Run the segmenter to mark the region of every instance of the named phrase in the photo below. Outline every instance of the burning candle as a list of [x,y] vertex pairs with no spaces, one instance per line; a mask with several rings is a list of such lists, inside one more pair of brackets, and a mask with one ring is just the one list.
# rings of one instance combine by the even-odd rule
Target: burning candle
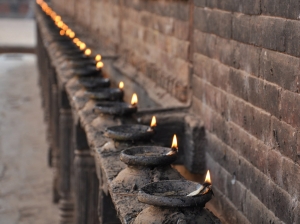
[[100,54],[99,54],[95,56],[95,60],[96,62],[101,61],[102,58]]
[[92,52],[91,53],[91,49],[87,48],[89,49],[86,49],[84,53],[86,56],[90,56]]
[[68,37],[71,32],[72,32],[71,29],[67,29],[66,32],[66,34]]
[[67,29],[68,31],[68,26],[67,25],[63,23],[62,28],[63,29],[66,31]]
[[174,134],[172,143],[171,147],[171,151],[166,154],[167,155],[172,155],[176,153],[178,153],[178,149],[177,138],[176,134]]
[[[212,191],[212,184],[210,175],[210,171],[208,169],[205,180],[203,184],[204,185],[200,185],[199,184],[198,189],[197,189],[186,196],[195,196],[200,194],[201,195],[208,193],[210,191]],[[212,193],[213,195],[213,192]]]
[[124,88],[124,82],[121,81],[119,84],[119,89],[123,90]]
[[78,38],[74,38],[73,41],[74,44],[75,42],[76,46],[79,40]]
[[131,103],[132,106],[137,106],[138,100],[137,94],[135,92],[132,96]]

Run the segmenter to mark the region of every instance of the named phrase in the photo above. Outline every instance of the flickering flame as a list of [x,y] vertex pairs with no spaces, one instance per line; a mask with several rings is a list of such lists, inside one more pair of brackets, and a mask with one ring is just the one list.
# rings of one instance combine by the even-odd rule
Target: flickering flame
[[65,35],[65,31],[64,30],[60,30],[60,35],[63,36]]
[[72,31],[69,29],[66,30],[66,35],[69,36],[69,35]]
[[84,54],[87,56],[91,55],[91,48],[90,50],[89,48],[85,50]]
[[74,38],[75,36],[75,32],[71,31],[69,35],[70,38]]
[[78,38],[74,38],[73,41],[73,43],[77,44],[79,40]]
[[79,50],[84,50],[86,48],[86,44],[82,42],[81,41],[79,48],[81,49]]
[[124,87],[124,82],[121,81],[119,84],[119,89],[121,89],[121,91]]
[[132,96],[131,103],[131,105],[136,106],[138,102],[138,98],[136,93],[135,92]]
[[174,133],[171,149],[172,147],[172,149],[176,149],[178,151],[177,137]]
[[104,66],[103,62],[99,61],[101,62],[97,62],[96,67],[98,69],[102,68]]
[[55,16],[55,20],[54,18],[55,22],[57,22],[61,21],[61,16]]
[[61,27],[65,24],[61,21],[58,21],[57,25],[59,28],[63,28]]
[[96,54],[95,61],[100,61],[102,58],[100,54],[98,54],[97,56]]
[[68,26],[67,25],[63,23],[62,28],[63,29],[66,31],[67,29],[68,31]]
[[40,5],[41,4],[43,3],[43,0],[36,0],[36,3]]
[[151,122],[150,127],[156,127],[157,126],[156,122],[156,118],[157,117],[153,116]]
[[52,19],[54,20],[57,15],[54,11],[52,11],[51,16]]
[[206,175],[205,182],[206,183],[207,183],[211,184],[210,171],[208,170]]
[[79,40],[78,40],[76,44],[79,48],[82,42]]

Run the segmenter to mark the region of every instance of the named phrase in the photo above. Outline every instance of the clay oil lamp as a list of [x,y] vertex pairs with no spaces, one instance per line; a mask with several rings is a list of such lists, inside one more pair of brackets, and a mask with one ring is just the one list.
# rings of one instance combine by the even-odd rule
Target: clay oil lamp
[[97,101],[121,101],[123,98],[124,93],[122,89],[120,88],[107,88],[98,87],[94,88],[86,88],[87,92],[86,90],[85,96],[86,95],[91,99]]
[[124,116],[133,114],[134,113],[137,111],[137,107],[138,99],[136,94],[134,93],[132,97],[131,104],[129,104],[125,102],[117,102],[105,101],[96,103],[96,105],[93,112],[105,115]]
[[207,202],[212,199],[213,192],[211,188],[212,184],[211,183],[210,174],[208,170],[205,181],[203,185],[201,185],[195,182],[184,180],[161,181],[149,184],[141,188],[138,194],[138,200],[144,203],[160,207],[204,207]]
[[117,126],[109,127],[106,129],[104,134],[105,136],[113,139],[119,141],[142,141],[149,140],[154,133],[154,129],[156,126],[156,119],[153,115],[152,120],[150,126],[137,124],[126,124]]
[[154,181],[165,180],[172,180],[180,178],[180,174],[175,171],[170,165],[176,160],[177,156],[176,154],[170,155],[166,155],[171,149],[167,147],[154,146],[148,145],[144,145],[142,146],[137,146],[128,148],[121,151],[120,156],[120,160],[126,164],[127,168],[121,171],[112,183],[114,191],[119,191],[117,190],[132,192],[136,192],[144,186]]
[[[167,147],[153,146],[135,146],[137,147],[132,147],[124,150],[121,152],[120,157],[121,161],[122,161],[128,165],[135,166],[146,166],[150,167],[163,166],[167,166],[174,162],[177,158],[177,153],[167,155],[170,150],[171,149]],[[177,147],[177,146],[175,142],[173,136],[172,147]]]

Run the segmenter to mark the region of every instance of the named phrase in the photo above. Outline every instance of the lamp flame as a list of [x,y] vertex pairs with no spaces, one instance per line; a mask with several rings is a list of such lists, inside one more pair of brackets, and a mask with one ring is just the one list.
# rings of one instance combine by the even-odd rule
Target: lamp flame
[[96,54],[95,61],[99,62],[97,61],[101,61],[102,58],[100,54],[98,54],[97,56]]
[[153,115],[150,126],[152,128],[157,126],[156,121],[156,117],[154,116]]
[[174,149],[176,149],[177,152],[178,150],[177,138],[176,134],[174,134],[171,148]]
[[75,36],[75,34],[72,30],[69,35],[70,38],[74,38]]
[[82,42],[81,41],[79,48],[81,49],[79,50],[84,50],[86,48],[86,44]]
[[121,89],[121,91],[124,87],[124,82],[121,81],[119,84],[119,89]]
[[103,62],[99,61],[101,62],[97,62],[96,67],[98,69],[102,68],[104,66]]
[[61,21],[61,16],[56,16],[55,18],[55,22],[57,22]]
[[73,41],[73,43],[77,44],[79,40],[78,38],[74,38]]
[[91,48],[90,50],[89,48],[85,50],[84,54],[87,56],[91,55]]
[[206,175],[205,182],[206,183],[211,184],[212,183],[211,180],[210,175],[210,171],[208,170]]
[[136,106],[138,102],[138,98],[136,93],[135,92],[132,96],[131,103],[132,106]]
[[67,25],[63,23],[62,28],[63,29],[66,31],[67,29],[68,31],[68,26]]
[[63,36],[65,35],[65,31],[64,30],[60,30],[60,35]]
[[67,29],[66,32],[66,34],[68,37],[71,32],[72,32],[71,29]]

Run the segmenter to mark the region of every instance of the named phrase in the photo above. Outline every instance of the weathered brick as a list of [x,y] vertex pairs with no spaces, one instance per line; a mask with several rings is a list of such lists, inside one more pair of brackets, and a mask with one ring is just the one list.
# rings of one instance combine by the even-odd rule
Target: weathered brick
[[245,200],[248,202],[243,205],[243,209],[244,213],[251,223],[264,223],[281,224],[282,222],[275,216],[273,212],[269,211],[269,209],[256,198],[250,191],[246,191]]
[[283,187],[282,174],[282,155],[276,150],[269,150],[267,164],[268,162],[268,172],[269,176],[273,182],[277,184],[281,187]]
[[194,5],[200,7],[205,7],[206,5],[206,0],[194,0]]
[[222,89],[225,90],[227,89],[228,78],[229,72],[229,67],[224,65],[216,60],[211,59],[198,53],[194,54],[194,72],[196,75],[209,82],[213,85]]
[[[204,32],[211,33],[215,34],[222,37],[229,38],[231,37],[231,30],[232,30],[231,26],[232,14],[230,13],[218,10],[213,10],[206,8],[204,9],[199,7],[195,7],[194,12],[194,27]],[[222,21],[222,23],[219,22]]]
[[223,142],[215,135],[211,133],[207,133],[207,139],[208,143],[207,148],[207,153],[209,153],[212,158],[216,161],[225,169],[232,175],[236,174],[238,170],[239,157],[237,153]]
[[249,102],[254,105],[263,109],[271,114],[277,116],[278,118],[279,112],[280,94],[280,90],[277,86],[257,78],[249,76],[248,81],[249,88],[248,91],[249,94],[248,97]]
[[299,40],[300,36],[300,23],[299,21],[287,20],[286,23],[285,32],[286,44],[285,42],[286,48],[286,53],[294,56],[299,57],[300,55],[300,44]]
[[245,72],[238,70],[234,69],[230,69],[228,80],[228,91],[234,95],[243,99],[246,101],[248,101],[249,95],[249,89],[250,91],[249,84],[249,75]]
[[258,169],[265,174],[267,174],[268,160],[268,153],[269,149],[264,143],[260,141],[232,122],[229,122],[229,130],[230,140],[229,144],[238,154],[242,156],[246,159]]
[[300,108],[300,94],[296,93],[293,93],[289,91],[283,91],[282,93],[280,109],[280,115],[283,121],[284,121],[292,126],[296,128],[299,128],[300,126],[300,118],[299,114]]
[[281,1],[283,0],[262,0],[261,3],[261,9],[262,13],[268,15],[281,17],[285,18],[298,19],[299,17],[300,5],[299,1],[287,0]]
[[248,189],[250,189],[253,194],[264,204],[268,204],[268,202],[269,198],[267,197],[268,189],[269,178],[264,174],[257,169],[245,159],[243,157],[239,157],[239,169],[237,173],[237,180],[241,182]]
[[250,16],[238,14],[233,17],[233,39],[246,43],[253,44],[257,46],[261,46],[268,49],[275,50],[282,52],[286,51],[285,50],[285,20],[278,18],[269,17],[263,16]]
[[215,47],[216,43],[217,36],[210,34],[202,33],[202,32],[198,30],[194,30],[194,48],[195,52],[197,52],[207,56],[213,58],[214,52]]
[[260,68],[260,76],[268,81],[273,82],[286,89],[295,92],[299,92],[300,88],[300,83],[299,85],[300,77],[299,67],[300,59],[284,54],[272,51],[266,50],[262,50],[261,55]]
[[273,146],[279,150],[282,154],[288,157],[294,161],[296,161],[297,157],[297,130],[284,122],[277,119],[278,118],[272,117],[271,122],[272,122],[271,127],[273,134],[272,138]]
[[177,38],[183,40],[188,40],[189,34],[189,25],[188,21],[183,21],[176,19],[174,21],[174,31],[173,35]]
[[214,0],[210,0],[206,2],[206,4],[207,6],[213,8],[217,8],[229,11],[236,12],[241,12],[245,14],[249,14],[251,15],[256,14],[260,14],[260,1],[258,0],[249,1],[245,0],[238,0],[240,1],[232,0],[222,1]]
[[290,195],[285,191],[271,181],[270,181],[268,187],[267,185],[268,190],[267,194],[268,198],[268,205],[269,209],[273,211],[276,216],[282,221],[286,223],[295,223],[294,221],[296,217],[296,213],[292,210],[296,207],[296,201],[292,199]]
[[228,116],[230,121],[232,121],[238,125],[243,128],[251,134],[256,137],[262,141],[267,145],[271,144],[270,128],[271,122],[271,115],[258,109],[243,101],[233,97],[229,97],[231,98],[228,98],[229,106],[229,114]]
[[283,189],[284,189],[294,198],[299,198],[300,194],[299,188],[300,178],[300,166],[298,165],[294,162],[284,157],[283,158],[282,167],[282,171]]

